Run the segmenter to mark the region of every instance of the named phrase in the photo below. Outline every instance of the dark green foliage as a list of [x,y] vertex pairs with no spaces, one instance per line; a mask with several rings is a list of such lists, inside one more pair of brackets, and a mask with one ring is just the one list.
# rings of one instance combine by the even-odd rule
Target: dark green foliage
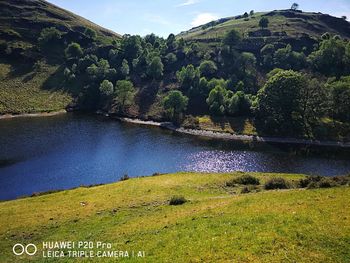
[[130,71],[129,65],[127,60],[125,58],[122,62],[122,64],[120,70],[121,73],[124,78],[125,78],[129,75]]
[[119,108],[123,113],[125,110],[126,106],[128,106],[131,104],[132,104],[135,94],[135,89],[132,82],[127,80],[118,80],[115,86],[116,103],[117,102],[119,106]]
[[288,69],[299,70],[305,67],[306,63],[306,56],[302,53],[297,52],[293,51],[291,45],[288,45],[284,48],[278,49],[274,54],[274,63],[275,67],[283,69]]
[[290,183],[283,178],[271,178],[265,183],[264,187],[266,190],[281,189],[287,189],[291,188]]
[[236,46],[241,40],[241,36],[239,32],[235,30],[230,30],[224,37],[222,43],[230,48],[231,51],[235,45]]
[[333,117],[342,121],[350,121],[350,76],[346,76],[348,77],[343,77],[338,81],[331,82],[328,86],[330,90],[332,98],[332,105],[331,109]]
[[97,38],[97,34],[96,31],[90,28],[86,28],[84,32],[85,35],[89,38],[93,40],[95,40]]
[[187,202],[186,198],[182,196],[175,196],[171,197],[171,198],[169,202],[169,206],[170,205],[174,206],[181,205]]
[[294,135],[300,133],[301,125],[300,103],[299,105],[300,97],[300,89],[305,88],[305,79],[301,74],[293,71],[281,71],[270,78],[263,88],[258,92],[258,110],[259,116],[263,122],[264,128],[271,134],[282,134],[287,135],[292,134]]
[[147,72],[150,77],[154,79],[160,79],[163,75],[164,66],[162,62],[160,57],[156,56],[154,56],[149,66],[148,67]]
[[136,58],[141,54],[142,50],[141,42],[141,37],[137,36],[124,36],[122,40],[122,50],[123,48],[125,58],[129,61],[131,61]]
[[168,95],[163,99],[164,108],[172,119],[177,118],[186,108],[188,104],[188,98],[181,93],[183,92],[179,91],[175,90],[176,91],[170,91]]
[[192,64],[188,65],[186,66],[188,67],[182,67],[182,69],[177,72],[176,75],[179,82],[183,91],[190,91],[191,89],[195,89],[199,83],[200,74],[199,69],[195,68]]
[[348,176],[325,177],[320,176],[309,176],[299,181],[299,186],[303,188],[313,189],[318,188],[327,188],[339,186],[349,185],[350,181],[350,177]]
[[83,55],[83,51],[79,44],[74,42],[70,44],[69,44],[65,51],[66,58],[78,58],[82,56]]
[[107,96],[111,96],[113,94],[114,90],[114,88],[113,83],[107,80],[103,80],[105,81],[101,82],[99,89],[102,95]]
[[209,96],[206,101],[209,107],[210,112],[215,115],[222,115],[226,112],[225,111],[227,100],[227,94],[228,92],[224,87],[220,86],[216,86],[215,88],[210,91]]
[[269,22],[268,18],[264,17],[262,17],[259,21],[259,26],[263,29],[268,27],[269,23]]
[[55,28],[55,27],[51,27],[49,28],[45,28],[41,31],[40,36],[38,39],[40,45],[43,46],[59,40],[62,38],[62,32]]
[[217,71],[218,70],[216,65],[213,61],[205,60],[200,64],[199,68],[201,76],[207,77],[209,78],[214,76]]
[[226,186],[234,186],[235,184],[244,185],[258,185],[260,184],[260,180],[252,175],[246,174],[239,177],[235,178],[231,180],[226,183]]
[[293,3],[291,7],[291,10],[298,10],[299,6],[299,4],[297,3]]

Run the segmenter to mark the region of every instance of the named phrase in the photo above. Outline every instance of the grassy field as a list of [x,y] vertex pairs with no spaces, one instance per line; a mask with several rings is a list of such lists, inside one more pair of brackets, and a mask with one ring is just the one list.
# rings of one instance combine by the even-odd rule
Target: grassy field
[[[241,194],[241,187],[227,187],[225,182],[243,173],[221,174],[178,173],[174,174],[132,179],[113,184],[89,188],[83,188],[46,195],[0,203],[0,262],[74,262],[67,259],[44,259],[39,256],[12,256],[12,246],[16,243],[32,243],[37,244],[40,253],[42,241],[96,241],[111,242],[113,250],[145,251],[145,258],[124,258],[116,261],[138,262],[350,262],[350,187],[310,190],[300,190],[259,191],[255,193]],[[282,176],[295,183],[303,175],[254,174],[263,184],[268,178]],[[169,206],[169,199],[174,195],[182,195],[190,202],[177,206]],[[116,259],[100,259],[99,262],[115,262]],[[96,259],[88,259],[84,262],[96,262]]]
[[[64,109],[72,101],[72,97],[67,93],[61,90],[55,89],[54,87],[46,88],[49,77],[52,77],[57,69],[57,66],[50,66],[42,63],[39,70],[29,70],[22,72],[14,71],[14,68],[10,64],[0,63],[0,114],[5,114],[9,113],[14,114],[41,112],[50,112]],[[61,85],[58,82],[57,85]]]

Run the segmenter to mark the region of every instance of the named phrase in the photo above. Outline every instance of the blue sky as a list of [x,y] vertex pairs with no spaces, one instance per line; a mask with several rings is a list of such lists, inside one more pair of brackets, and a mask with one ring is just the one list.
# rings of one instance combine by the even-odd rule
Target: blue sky
[[[219,18],[237,15],[251,10],[260,11],[268,11],[276,9],[288,9],[294,1],[278,0],[191,0],[97,0],[93,1],[81,0],[48,0],[50,2],[86,18],[102,26],[121,34],[138,34],[143,36],[152,32],[158,35],[166,37],[170,33],[177,33]],[[297,2],[302,10],[320,12],[334,15],[339,17],[345,15],[350,19],[350,0],[305,0]]]

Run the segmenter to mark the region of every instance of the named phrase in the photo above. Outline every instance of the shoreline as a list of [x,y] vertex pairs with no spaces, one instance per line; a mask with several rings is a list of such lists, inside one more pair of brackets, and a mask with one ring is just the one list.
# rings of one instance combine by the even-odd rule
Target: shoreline
[[140,119],[136,119],[119,117],[111,117],[122,122],[135,124],[139,125],[154,126],[173,131],[178,133],[201,137],[216,139],[230,140],[234,141],[255,142],[268,143],[291,144],[303,145],[316,146],[326,146],[346,148],[350,148],[350,142],[325,141],[302,139],[293,138],[271,137],[259,136],[247,135],[243,135],[220,132],[205,130],[186,129],[182,127],[178,127],[174,126],[171,122],[163,122],[145,121]]
[[[95,114],[104,116],[121,122],[139,125],[157,127],[175,132],[177,133],[200,137],[223,140],[228,140],[235,141],[268,143],[287,144],[303,145],[314,146],[326,146],[331,147],[350,148],[350,142],[328,141],[313,140],[307,139],[290,138],[261,136],[249,135],[243,135],[220,132],[206,130],[188,129],[181,127],[176,127],[173,123],[169,122],[157,122],[152,120],[148,121],[137,118],[120,117],[111,115],[99,111]],[[45,112],[34,113],[14,114],[8,114],[0,115],[0,120],[3,120],[16,118],[35,117],[49,117],[68,113],[68,110],[59,110],[61,111]]]
[[32,113],[14,114],[6,114],[0,115],[0,120],[10,119],[17,118],[35,117],[49,117],[64,114],[68,113],[67,112],[66,110],[59,110],[61,111],[45,112]]

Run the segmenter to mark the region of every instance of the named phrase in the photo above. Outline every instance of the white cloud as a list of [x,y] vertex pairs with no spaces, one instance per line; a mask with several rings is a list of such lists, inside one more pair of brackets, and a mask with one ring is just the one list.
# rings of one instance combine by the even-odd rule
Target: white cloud
[[217,15],[210,13],[201,13],[196,16],[191,23],[192,28],[193,27],[196,27],[207,23],[218,19],[219,17]]
[[199,2],[199,0],[186,0],[186,1],[176,6],[179,7],[187,6],[195,4]]

